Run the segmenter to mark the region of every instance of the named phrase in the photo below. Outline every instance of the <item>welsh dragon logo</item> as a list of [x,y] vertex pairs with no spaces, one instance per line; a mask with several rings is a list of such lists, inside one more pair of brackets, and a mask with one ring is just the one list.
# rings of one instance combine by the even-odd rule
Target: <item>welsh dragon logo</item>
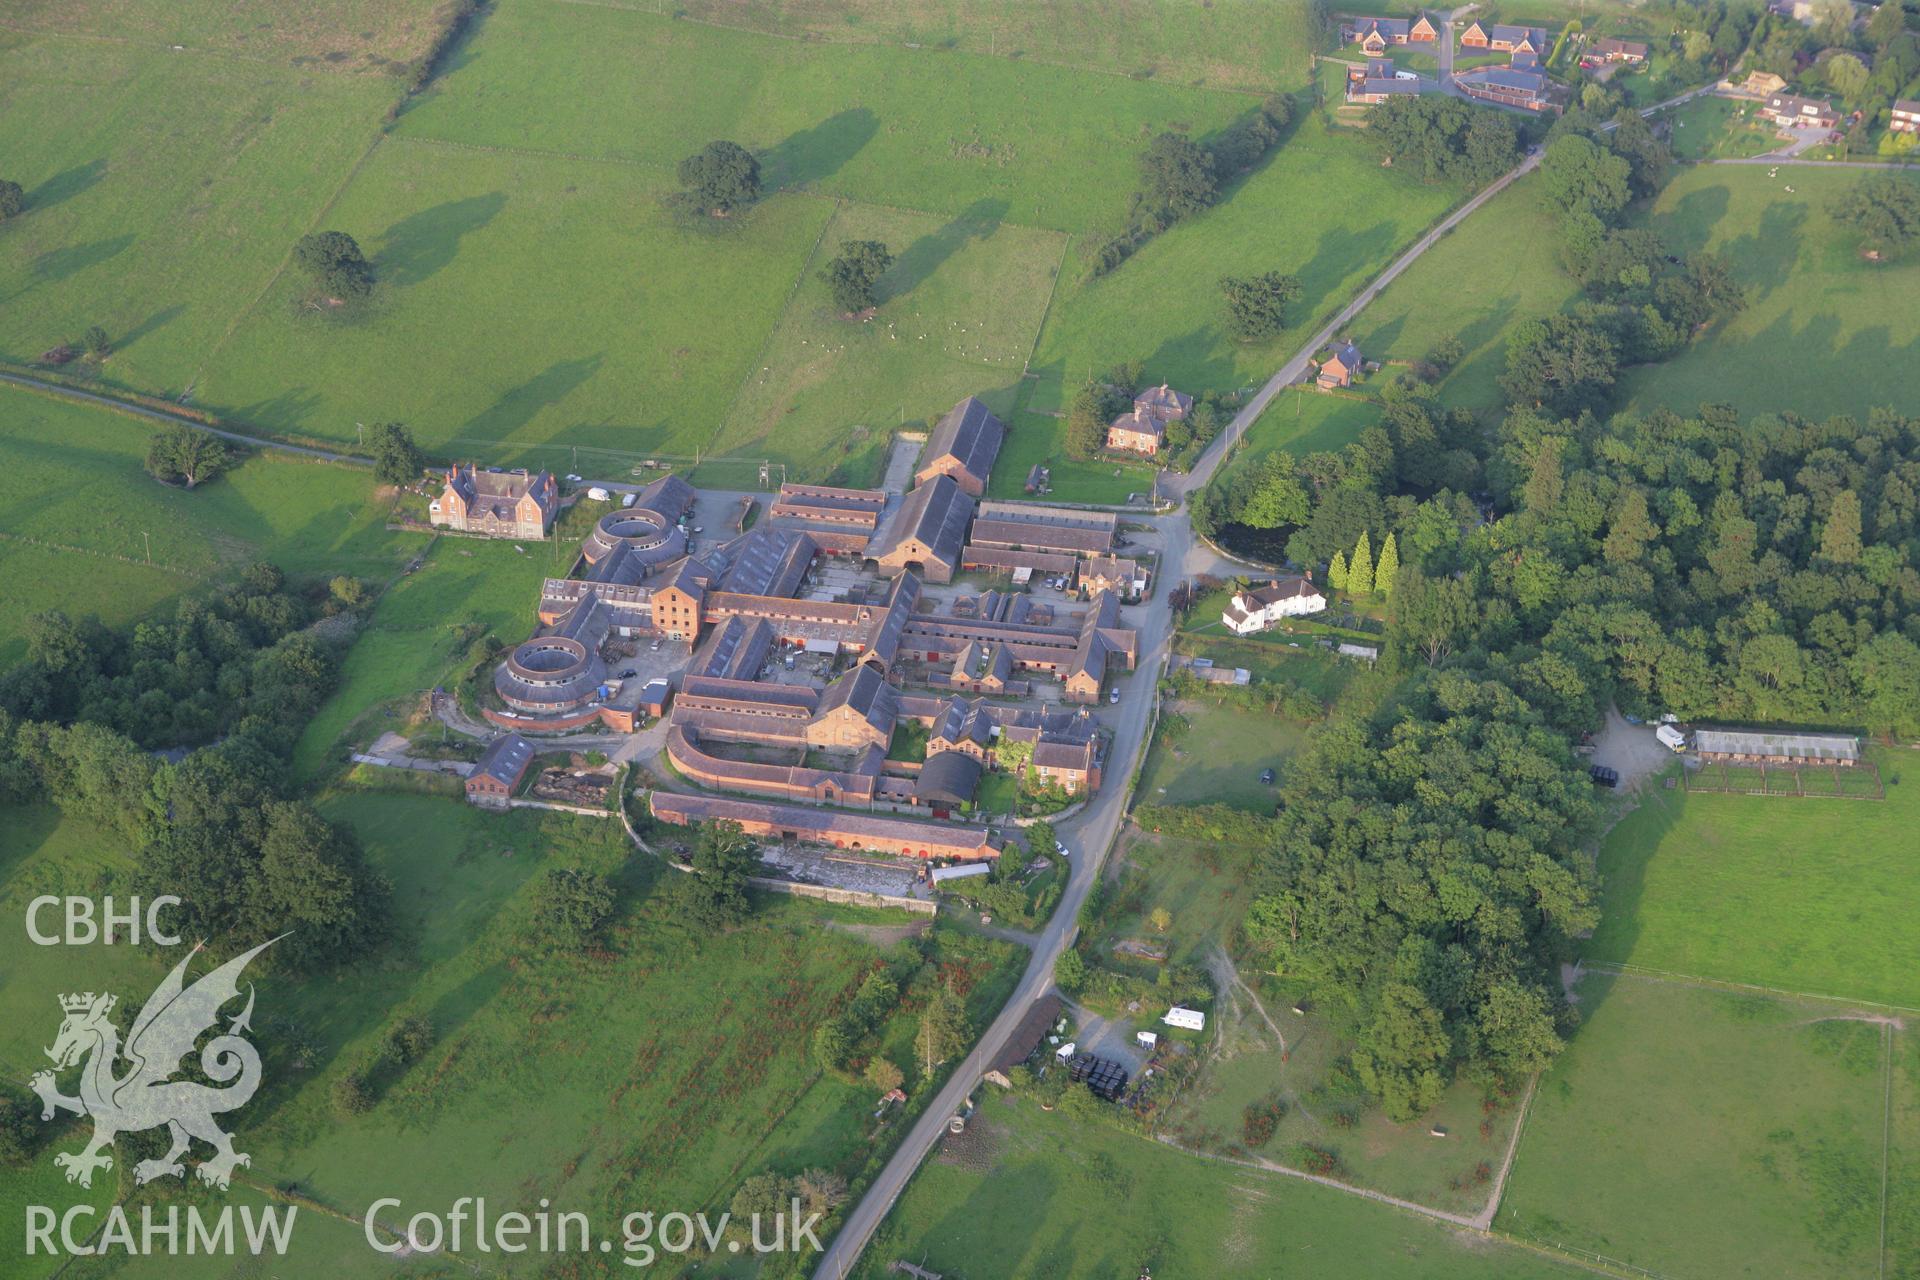
[[[43,1102],[42,1121],[63,1110],[94,1118],[95,1132],[83,1151],[55,1155],[68,1180],[89,1187],[95,1171],[113,1168],[112,1146],[116,1135],[167,1126],[171,1148],[160,1158],[140,1161],[134,1172],[140,1185],[164,1176],[184,1177],[182,1158],[196,1138],[216,1151],[195,1170],[202,1182],[225,1190],[235,1167],[251,1163],[248,1155],[234,1151],[231,1136],[215,1123],[214,1116],[240,1108],[254,1096],[262,1076],[259,1053],[243,1034],[249,1030],[255,997],[249,982],[245,1008],[199,1050],[199,1071],[215,1085],[173,1078],[202,1035],[216,1026],[223,1006],[240,995],[239,978],[248,963],[273,942],[269,940],[185,986],[184,971],[201,948],[197,945],[158,986],[134,1020],[124,1046],[109,1016],[117,997],[89,992],[60,996],[64,1018],[53,1046],[44,1051],[56,1066],[34,1074],[29,1085]],[[59,1093],[55,1074],[84,1060],[76,1097]]]

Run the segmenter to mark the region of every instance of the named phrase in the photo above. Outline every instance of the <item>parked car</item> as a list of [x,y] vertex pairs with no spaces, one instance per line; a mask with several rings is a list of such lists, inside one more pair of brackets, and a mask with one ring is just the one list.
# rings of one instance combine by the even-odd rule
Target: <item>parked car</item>
[[664,642],[664,637],[656,637],[652,642],[650,646],[650,650],[657,651],[661,648]]
[[1590,777],[1594,784],[1610,788],[1617,788],[1620,781],[1620,774],[1615,768],[1599,765],[1595,765],[1590,768]]
[[1266,768],[1261,771],[1260,778],[1260,782],[1264,785],[1273,785],[1276,780],[1276,776],[1275,771],[1271,768]]
[[1109,695],[1109,701],[1110,705],[1117,705],[1120,701],[1120,693],[1118,689],[1113,689]]
[[620,678],[624,679],[636,677],[638,671],[633,668],[629,668],[620,672]]

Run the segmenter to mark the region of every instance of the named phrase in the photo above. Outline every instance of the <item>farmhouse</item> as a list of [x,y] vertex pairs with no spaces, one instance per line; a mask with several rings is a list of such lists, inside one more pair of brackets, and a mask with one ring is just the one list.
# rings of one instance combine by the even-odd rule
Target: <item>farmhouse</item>
[[1920,133],[1920,99],[1901,99],[1893,102],[1890,109],[1889,130],[1898,133]]
[[968,397],[943,416],[930,435],[921,466],[914,476],[917,485],[939,476],[948,476],[967,494],[977,499],[984,495],[992,466],[1005,437],[1005,424],[976,397]]
[[1316,381],[1323,390],[1350,387],[1355,376],[1364,370],[1364,359],[1358,347],[1350,341],[1343,340],[1335,344],[1331,354],[1320,366]]
[[1307,615],[1324,611],[1328,601],[1307,576],[1289,576],[1277,579],[1265,586],[1240,591],[1234,595],[1222,615],[1222,623],[1236,634],[1244,636],[1264,630],[1282,618]]
[[1694,750],[1702,760],[1774,764],[1823,764],[1851,766],[1860,760],[1860,739],[1850,735],[1783,733],[1702,728],[1694,732]]
[[1533,27],[1498,24],[1484,24],[1475,20],[1460,36],[1461,47],[1490,49],[1497,52],[1521,52],[1543,58],[1550,49],[1545,30]]
[[803,842],[924,859],[980,860],[998,857],[1000,846],[986,826],[935,823],[883,816],[717,797],[688,795],[655,790],[650,796],[649,809],[655,819],[671,825],[689,825],[712,820],[737,821],[748,835],[790,842]]
[[447,472],[441,496],[429,504],[430,523],[483,536],[536,540],[548,537],[557,510],[558,492],[553,476],[544,470],[533,474],[523,468],[509,471],[496,468],[480,469],[475,464],[456,465]]
[[1130,451],[1150,456],[1159,452],[1170,422],[1184,419],[1192,409],[1192,398],[1163,384],[1137,395],[1130,410],[1109,425],[1107,448]]
[[1648,44],[1644,42],[1627,40],[1615,37],[1602,37],[1593,42],[1592,48],[1594,55],[1609,63],[1621,62],[1637,65],[1646,61],[1650,51]]
[[522,779],[533,757],[533,747],[523,736],[510,732],[497,737],[490,742],[467,776],[464,789],[467,801],[477,806],[503,810],[509,808],[510,798]]
[[1784,128],[1812,128],[1831,130],[1839,125],[1839,114],[1828,101],[1783,93],[1775,93],[1768,96],[1757,114],[1761,119],[1770,121]]

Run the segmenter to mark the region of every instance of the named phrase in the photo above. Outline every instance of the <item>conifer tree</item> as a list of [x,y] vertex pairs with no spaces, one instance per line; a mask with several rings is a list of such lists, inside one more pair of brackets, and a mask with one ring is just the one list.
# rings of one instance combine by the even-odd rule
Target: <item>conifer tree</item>
[[1363,529],[1356,544],[1353,557],[1348,567],[1347,588],[1351,593],[1362,594],[1371,592],[1374,588],[1373,560],[1369,532]]
[[1396,534],[1390,531],[1382,546],[1378,561],[1374,571],[1374,589],[1384,596],[1391,594],[1399,566]]

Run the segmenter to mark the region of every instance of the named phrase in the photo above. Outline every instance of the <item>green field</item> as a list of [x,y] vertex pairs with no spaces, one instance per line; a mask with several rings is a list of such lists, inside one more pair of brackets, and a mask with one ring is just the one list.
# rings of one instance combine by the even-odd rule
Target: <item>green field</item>
[[0,40],[0,101],[11,124],[6,175],[26,188],[27,212],[0,227],[0,357],[21,364],[99,324],[116,347],[98,377],[111,384],[175,396],[193,386],[201,362],[269,279],[375,138],[381,114],[398,92],[391,79],[343,77],[97,40],[51,36]]
[[[687,0],[678,11],[696,19],[818,41],[894,44],[940,51],[966,51],[1176,83],[1263,92],[1274,86],[1295,87],[1306,79],[1305,49],[1309,46],[1307,6],[1296,0],[1274,5],[1263,0],[1212,0],[1199,6],[1179,0],[1058,0],[1043,7],[1014,0],[716,0]],[[628,8],[646,9],[645,0],[619,0]]]
[[1513,323],[1561,310],[1576,292],[1558,262],[1553,216],[1540,203],[1537,178],[1529,176],[1493,198],[1400,276],[1355,322],[1355,340],[1369,359],[1420,360],[1445,336],[1458,338],[1465,357],[1440,387],[1446,404],[1481,409],[1498,407],[1502,399],[1496,380],[1504,369],[1506,333]]
[[1706,794],[1656,789],[1644,792],[1641,806],[1611,830],[1599,858],[1605,896],[1601,923],[1586,951],[1587,957],[1671,972],[1842,998],[1920,1007],[1920,931],[1908,906],[1920,877],[1913,863],[1913,833],[1920,818],[1920,790],[1901,755],[1871,752],[1887,783],[1884,802]]
[[493,11],[436,90],[403,116],[401,136],[637,162],[663,173],[710,138],[730,138],[762,154],[764,177],[770,186],[793,187],[952,217],[994,200],[1008,222],[1066,231],[1116,225],[1124,215],[1133,152],[1148,136],[1178,124],[1204,135],[1255,105],[1252,98],[997,58],[909,49],[804,43],[659,18],[647,12],[537,0]]
[[1538,1087],[1496,1226],[1542,1242],[1577,1248],[1665,1276],[1723,1275],[1878,1276],[1888,1029],[1843,1007],[1717,992],[1674,983],[1595,977],[1580,985],[1584,1024]]
[[1233,454],[1220,465],[1222,475],[1230,469],[1256,467],[1273,453],[1283,450],[1299,458],[1316,451],[1338,452],[1367,427],[1379,424],[1380,405],[1355,394],[1342,395],[1292,388],[1275,397],[1243,435]]
[[1757,155],[1780,147],[1783,143],[1776,128],[1755,122],[1755,103],[1708,95],[1693,99],[1665,113],[1664,118],[1671,120],[1673,127],[1669,140],[1673,153],[1679,159],[1695,161]]
[[328,214],[328,223],[357,235],[384,283],[357,319],[338,318],[295,308],[302,281],[282,276],[213,360],[200,399],[237,418],[279,431],[352,441],[358,422],[404,419],[428,448],[572,469],[572,457],[551,445],[595,445],[649,453],[695,454],[707,445],[832,210],[828,203],[802,198],[774,198],[714,235],[677,232],[658,200],[672,185],[649,168],[390,141],[377,150]]
[[88,0],[78,4],[52,0],[14,0],[7,11],[9,28],[71,34],[148,46],[182,45],[201,58],[210,51],[242,59],[365,76],[397,76],[400,65],[422,56],[439,25],[434,16],[444,11],[438,0],[311,0],[294,8],[253,0],[177,0],[163,5],[147,0]]
[[[1091,238],[1076,237],[1032,366],[1038,378],[1026,403],[1038,409],[1062,409],[1069,392],[1089,377],[1121,361],[1139,360],[1147,382],[1168,381],[1181,389],[1227,391],[1261,385],[1327,313],[1335,310],[1458,197],[1451,187],[1422,185],[1403,174],[1380,166],[1374,153],[1351,131],[1329,130],[1310,113],[1298,122],[1287,141],[1217,206],[1149,242],[1123,266],[1102,278],[1087,278],[1087,265],[1099,244]],[[1298,275],[1304,290],[1282,333],[1265,342],[1239,343],[1222,331],[1218,282],[1222,276],[1272,270]]]
[[[839,475],[845,482],[866,485],[878,481],[890,428],[910,417],[927,420],[974,393],[1005,415],[1042,318],[1066,237],[1000,223],[994,200],[982,200],[975,215],[950,219],[860,204],[840,205],[820,236],[820,246],[753,370],[748,374],[713,446],[717,453],[776,457],[812,472]],[[819,270],[846,240],[876,239],[893,247],[897,262],[881,283],[882,311],[869,321],[849,321],[836,311]],[[995,472],[1011,476],[1016,467],[1002,464]]]
[[880,1280],[893,1259],[906,1259],[950,1275],[1059,1279],[1134,1276],[1150,1265],[1154,1276],[1262,1277],[1308,1275],[1329,1280],[1417,1277],[1423,1280],[1500,1280],[1579,1274],[1543,1257],[1378,1204],[1286,1177],[1194,1157],[1109,1129],[1078,1124],[1060,1112],[1044,1113],[1031,1101],[1009,1101],[995,1092],[976,1115],[964,1143],[950,1138],[913,1180],[865,1256],[857,1276]]
[[[1242,990],[1216,1002],[1214,1036],[1203,1070],[1183,1089],[1165,1121],[1164,1131],[1185,1147],[1292,1165],[1297,1144],[1311,1144],[1337,1156],[1342,1181],[1449,1212],[1471,1215],[1484,1209],[1492,1193],[1492,1178],[1504,1157],[1517,1114],[1517,1096],[1491,1093],[1479,1082],[1460,1079],[1443,1091],[1433,1108],[1410,1122],[1393,1123],[1361,1093],[1348,1068],[1352,1043],[1331,1018],[1308,1006],[1300,1015],[1292,1012],[1300,992],[1248,973],[1260,1000]],[[1245,1109],[1277,1097],[1287,1106],[1270,1139],[1249,1151],[1244,1124]]]
[[1163,730],[1157,734],[1141,778],[1140,795],[1145,803],[1178,805],[1221,803],[1263,814],[1271,814],[1278,797],[1277,787],[1260,782],[1261,771],[1268,767],[1283,775],[1286,761],[1299,750],[1307,728],[1263,711],[1247,710],[1196,700],[1175,702],[1164,709],[1183,716],[1190,728],[1172,739]]
[[[633,854],[618,825],[548,814],[487,815],[451,800],[357,792],[324,800],[323,811],[355,829],[374,865],[393,881],[396,945],[347,975],[298,983],[270,977],[260,982],[261,1040],[268,1053],[267,1085],[246,1114],[247,1181],[259,1187],[297,1182],[304,1197],[355,1216],[381,1194],[438,1208],[467,1193],[527,1206],[540,1194],[608,1223],[633,1206],[718,1208],[749,1172],[826,1165],[855,1176],[892,1141],[894,1125],[871,1120],[871,1090],[820,1076],[809,1051],[811,1033],[883,953],[844,912],[784,898],[765,902],[752,925],[717,935],[690,935],[660,900],[657,864]],[[84,985],[140,1000],[160,975],[157,963],[126,947],[73,950],[29,948],[0,991],[0,1066],[24,1079],[58,1020],[52,994]],[[32,892],[102,892],[107,877],[124,877],[128,856],[79,824],[42,809],[8,813],[4,897],[17,908]],[[623,916],[600,951],[583,958],[545,957],[523,945],[532,882],[550,865],[610,870],[622,886]],[[379,1104],[365,1115],[343,1120],[330,1103],[333,1082],[367,1055],[388,1023],[403,1013],[428,1014],[438,1033],[433,1051],[408,1070],[381,1075]],[[1010,944],[937,932],[940,968],[978,1015],[1003,1001],[1022,953]],[[881,1037],[885,1050],[908,1066],[913,1015],[904,1011]],[[38,1173],[33,1169],[0,1177],[8,1199]],[[309,1045],[309,1066],[293,1061],[293,1046]],[[908,1088],[923,1085],[909,1065]]]
[[[637,5],[521,0],[485,9],[429,87],[383,129],[403,50],[424,48],[432,27],[422,8],[343,0],[248,25],[236,15],[156,13],[140,0],[104,0],[69,14],[35,1],[25,24],[38,33],[0,41],[9,118],[34,122],[8,168],[28,189],[28,212],[0,231],[0,357],[21,364],[98,322],[116,347],[107,362],[73,368],[112,387],[181,396],[253,430],[348,442],[369,422],[403,420],[433,452],[550,466],[618,468],[647,456],[775,458],[795,477],[871,483],[890,426],[931,419],[966,394],[983,394],[1018,425],[995,492],[1015,492],[1033,462],[1052,462],[1056,499],[1117,502],[1151,487],[1150,467],[1065,461],[1056,417],[1070,386],[1123,359],[1192,393],[1255,386],[1315,319],[1347,296],[1458,195],[1408,181],[1311,116],[1216,208],[1155,239],[1123,267],[1096,281],[1086,264],[1125,219],[1140,147],[1163,129],[1204,137],[1254,108],[1254,94],[1301,84],[1306,8],[1195,7],[1150,0],[1068,5],[1045,24],[1017,5],[703,4],[676,21]],[[676,161],[716,136],[757,149],[771,196],[735,218],[684,220],[666,206]],[[322,226],[352,233],[376,266],[375,296],[339,312],[311,305],[286,255],[300,234]],[[1306,287],[1294,325],[1272,342],[1237,345],[1220,332],[1218,278],[1268,269],[1296,272]],[[871,323],[831,315],[817,271],[844,238],[882,237],[899,257]],[[171,34],[198,22],[220,53],[101,43],[109,29]],[[1092,51],[1153,31],[1125,75]],[[735,483],[729,462],[701,474]]]
[[1621,383],[1634,408],[1664,405],[1688,413],[1704,402],[1729,402],[1744,414],[1791,410],[1817,420],[1849,412],[1862,417],[1875,405],[1914,406],[1912,367],[1920,347],[1920,309],[1911,304],[1920,293],[1920,258],[1877,266],[1858,257],[1856,239],[1828,217],[1827,202],[1862,178],[1861,172],[1798,167],[1769,179],[1765,167],[1713,166],[1683,170],[1659,197],[1648,223],[1680,254],[1709,250],[1725,255],[1748,292],[1748,307],[1666,363],[1626,372]]
[[1154,489],[1156,470],[1150,463],[1103,459],[1080,461],[1069,458],[1065,452],[1065,424],[1062,419],[1025,409],[1010,417],[1008,434],[991,477],[989,497],[1017,499],[1025,497],[1024,480],[1035,463],[1049,467],[1050,491],[1045,498],[1050,501],[1116,505],[1125,504],[1131,495],[1146,495]]
[[343,736],[363,745],[384,729],[401,727],[412,714],[419,695],[452,677],[473,635],[488,631],[503,644],[516,644],[534,631],[537,621],[534,611],[543,577],[560,572],[543,546],[521,555],[508,543],[468,539],[442,539],[434,543],[418,569],[400,579],[380,600],[345,658],[339,687],[305,729],[294,756],[296,774],[312,780],[344,754]]
[[291,574],[325,577],[348,573],[382,584],[426,541],[418,535],[388,532],[371,477],[363,470],[262,452],[193,492],[173,489],[150,480],[142,466],[153,424],[116,412],[0,385],[0,569],[0,659],[17,656],[22,625],[32,612],[57,606],[76,618],[91,614],[114,626],[129,624],[180,593],[192,592],[256,559],[269,559]]

